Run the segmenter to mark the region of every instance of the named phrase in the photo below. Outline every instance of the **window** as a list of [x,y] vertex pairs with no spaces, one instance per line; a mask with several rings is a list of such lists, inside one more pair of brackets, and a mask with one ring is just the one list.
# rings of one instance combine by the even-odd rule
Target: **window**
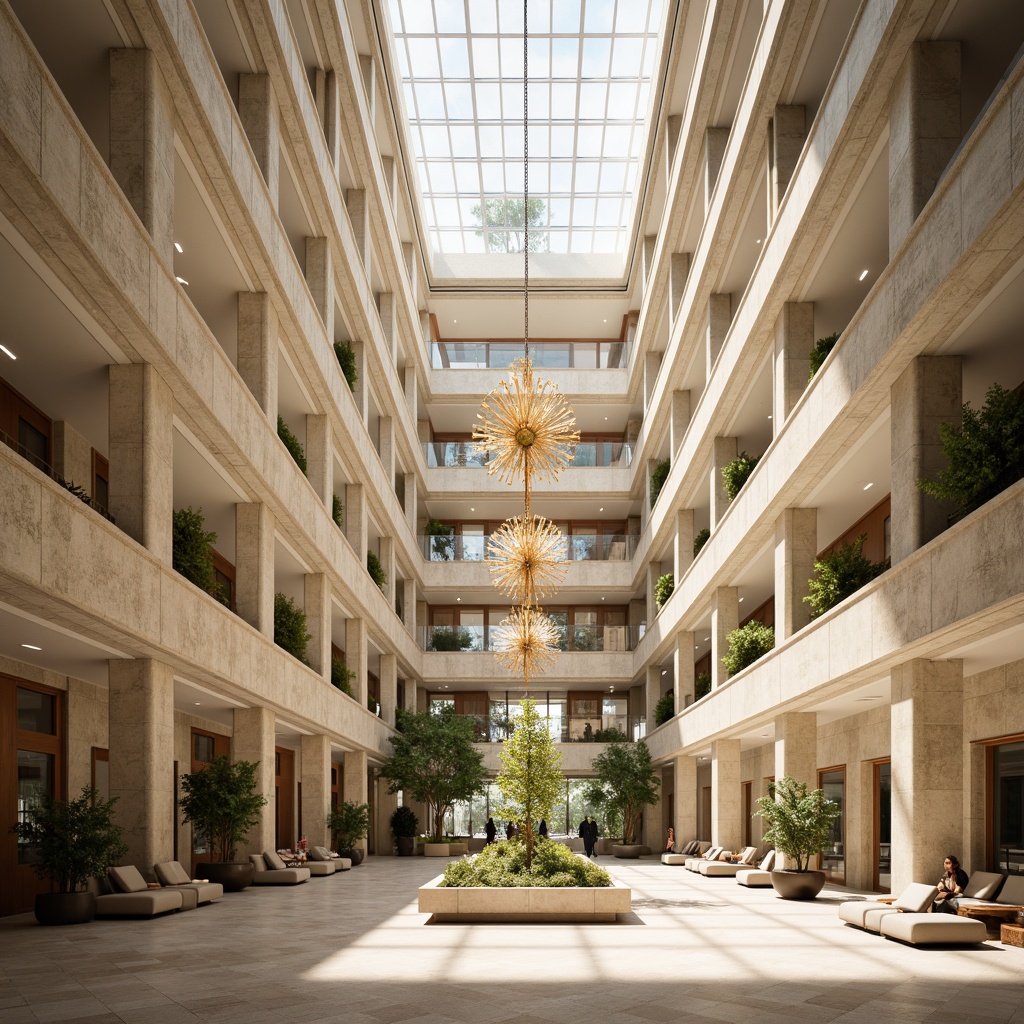
[[50,443],[52,434],[52,421],[23,396],[0,379],[0,431],[4,435],[3,441],[38,468],[48,473],[51,463]]
[[107,459],[94,449],[92,449],[92,495],[94,502],[105,509],[109,509],[109,464]]
[[820,869],[826,872],[828,880],[841,883],[845,882],[845,855],[844,838],[845,816],[845,765],[819,772],[819,787],[823,789],[825,798],[831,800],[839,805],[840,813],[834,824],[828,840],[820,856]]
[[17,729],[51,736],[56,734],[56,699],[54,695],[22,687],[17,687]]
[[1024,741],[1003,744],[992,747],[991,766],[992,816],[992,837],[994,870],[1014,874],[1024,874]]

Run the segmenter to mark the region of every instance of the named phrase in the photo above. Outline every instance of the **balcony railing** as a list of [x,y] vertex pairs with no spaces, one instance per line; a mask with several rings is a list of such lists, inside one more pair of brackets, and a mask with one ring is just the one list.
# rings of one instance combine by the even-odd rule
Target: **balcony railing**
[[[613,340],[579,340],[575,341],[541,342],[531,341],[530,354],[533,367],[543,369],[609,369],[626,368],[629,358],[629,343]],[[431,367],[435,369],[505,369],[523,354],[522,344],[518,342],[475,340],[430,342],[428,348]]]
[[[644,715],[625,715],[604,714],[592,716],[560,716],[552,715],[548,719],[550,737],[556,743],[577,743],[637,741],[646,737],[646,719]],[[478,715],[464,715],[473,721],[476,742],[502,742],[508,739],[514,730],[514,721],[500,715],[494,715],[488,720]],[[539,711],[544,714],[543,706]]]
[[[471,467],[484,468],[488,461],[488,454],[472,441],[435,441],[422,444],[427,468]],[[634,447],[631,442],[582,442],[576,446],[574,457],[570,463],[571,467],[628,467],[632,460]]]
[[[569,627],[559,626],[560,632],[559,649],[566,652],[631,652],[642,635],[639,628],[622,625],[576,625]],[[472,625],[444,626],[433,625],[419,628],[419,643],[422,650],[430,652],[492,651],[497,624],[485,627]]]
[[[573,534],[567,537],[567,558],[571,561],[626,561],[632,559],[639,537],[634,534]],[[445,536],[423,536],[419,538],[421,552],[426,560],[438,562],[453,561],[479,562],[485,560],[488,537],[484,536],[449,535]]]

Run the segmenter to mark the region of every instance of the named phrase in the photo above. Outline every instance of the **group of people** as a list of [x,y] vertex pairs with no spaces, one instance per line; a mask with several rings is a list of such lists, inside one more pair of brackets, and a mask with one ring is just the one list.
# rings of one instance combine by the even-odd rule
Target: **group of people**
[[[588,814],[578,827],[578,835],[583,840],[586,856],[593,858],[598,834],[598,823]],[[486,843],[491,844],[496,842],[497,830],[493,817],[488,817],[485,827]],[[519,830],[516,824],[510,820],[507,824],[505,830],[506,838],[510,840],[516,836]],[[542,838],[549,838],[549,828],[546,820],[542,819],[537,828],[537,835]]]

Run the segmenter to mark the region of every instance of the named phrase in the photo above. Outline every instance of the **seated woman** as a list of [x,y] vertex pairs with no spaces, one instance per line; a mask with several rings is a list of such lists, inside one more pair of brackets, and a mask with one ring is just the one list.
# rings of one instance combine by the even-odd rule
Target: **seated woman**
[[675,853],[675,836],[673,827],[669,825],[667,836],[666,844],[664,853]]
[[944,873],[937,884],[939,891],[933,903],[933,912],[957,914],[958,898],[968,883],[968,875],[963,871],[957,858],[953,855],[948,855],[944,861]]

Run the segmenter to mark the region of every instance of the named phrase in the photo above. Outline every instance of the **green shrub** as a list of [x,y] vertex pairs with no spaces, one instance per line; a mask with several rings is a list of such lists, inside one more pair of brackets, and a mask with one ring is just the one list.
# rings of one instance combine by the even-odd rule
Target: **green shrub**
[[408,838],[414,837],[418,834],[419,819],[412,809],[406,805],[400,805],[392,814],[390,818],[390,827],[393,835],[397,838],[401,837]]
[[710,529],[706,527],[698,531],[694,538],[693,547],[693,556],[696,557],[700,551],[710,538]]
[[451,627],[434,627],[430,636],[429,649],[438,652],[452,652],[470,649],[474,643],[474,637],[469,631],[463,628]]
[[655,709],[655,725],[659,726],[666,723],[674,717],[675,711],[674,691],[669,691],[658,700]]
[[661,490],[669,474],[671,467],[671,459],[667,458],[657,464],[651,475],[650,498],[650,503],[652,508],[654,507]]
[[333,686],[345,693],[350,697],[354,696],[351,685],[351,681],[355,678],[355,672],[347,667],[345,661],[337,656],[332,656],[331,663],[331,682]]
[[629,738],[622,730],[614,726],[600,729],[593,733],[593,742],[610,743],[615,743],[628,742]]
[[357,804],[350,802],[342,802],[327,815],[326,822],[332,841],[333,849],[343,854],[351,849],[368,834],[370,823],[370,809],[368,804]]
[[277,428],[278,435],[294,460],[304,475],[307,473],[307,465],[303,446],[279,414]]
[[812,380],[837,342],[839,337],[839,333],[835,333],[817,340],[810,353],[810,370],[808,380]]
[[695,701],[707,696],[711,692],[712,682],[712,676],[710,670],[704,670],[696,675],[695,680]]
[[862,546],[867,537],[863,534],[853,541],[842,545],[835,551],[816,560],[814,564],[815,575],[809,582],[809,595],[802,599],[811,606],[812,618],[821,615],[851,595],[887,569],[884,563],[873,563],[862,555]]
[[387,583],[387,577],[382,564],[376,553],[371,551],[367,551],[367,570],[373,581],[382,591]]
[[948,463],[948,467],[938,473],[936,480],[920,480],[917,485],[927,494],[951,503],[958,517],[972,512],[1024,476],[1024,396],[995,384],[986,391],[985,404],[976,412],[968,402],[962,406],[962,421],[960,425],[940,424],[938,429],[940,442]]
[[447,561],[454,559],[455,549],[455,527],[443,523],[432,516],[427,522],[424,529],[425,535],[430,538],[428,556],[430,560]]
[[358,378],[356,366],[355,354],[349,342],[334,342],[334,348],[337,360],[351,390],[354,391]]
[[305,664],[309,664],[305,656],[307,644],[312,635],[306,632],[306,614],[296,606],[293,600],[278,591],[275,595],[274,608],[274,643]]
[[730,500],[734,500],[760,460],[760,456],[751,456],[744,451],[722,468],[722,474],[724,486]]
[[332,518],[340,530],[344,530],[344,507],[341,498],[336,494],[332,494]]
[[203,510],[189,507],[173,511],[172,522],[172,564],[174,569],[199,588],[227,605],[228,597],[225,588],[216,582],[212,547],[218,538],[216,532],[205,532]]
[[654,596],[657,607],[660,609],[669,598],[674,590],[674,578],[672,573],[660,575],[655,585],[654,592]]
[[507,840],[486,846],[480,853],[449,864],[439,885],[443,887],[607,887],[612,884],[610,877],[604,869],[577,855],[563,844],[549,839],[537,838],[534,847],[532,865],[526,867],[526,843],[519,839]]
[[731,676],[737,674],[774,648],[775,636],[773,628],[752,620],[742,627],[727,634],[728,652],[722,659],[722,663]]

